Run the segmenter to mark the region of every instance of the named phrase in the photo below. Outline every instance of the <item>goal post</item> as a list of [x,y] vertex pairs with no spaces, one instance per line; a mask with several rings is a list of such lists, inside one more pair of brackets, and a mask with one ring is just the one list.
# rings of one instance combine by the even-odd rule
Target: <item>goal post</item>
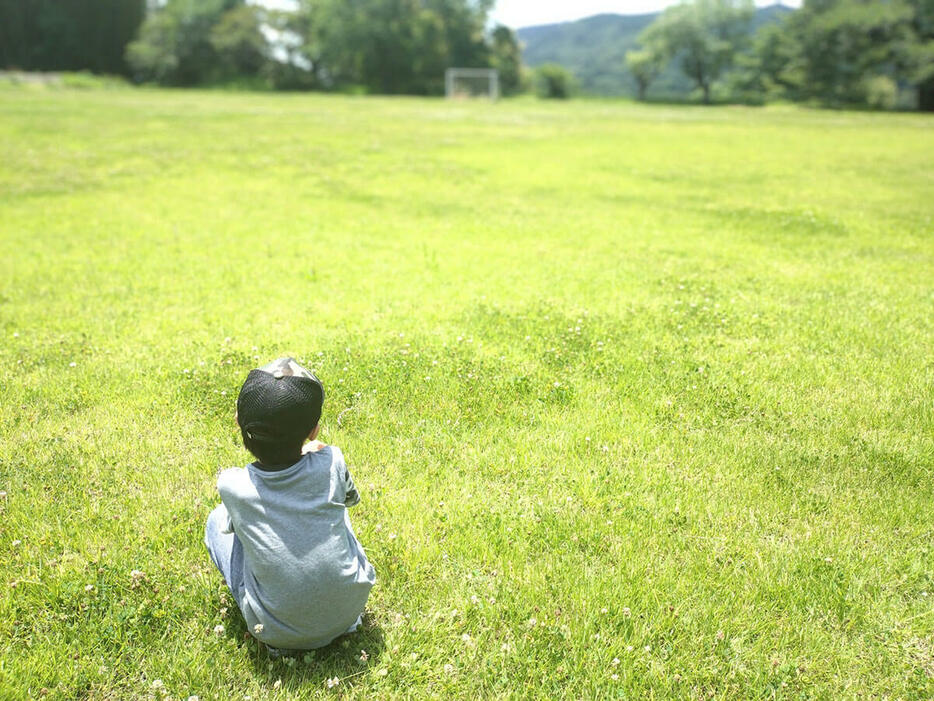
[[500,97],[499,77],[497,69],[473,68],[452,68],[447,69],[445,73],[445,92],[447,98],[485,96],[494,101]]

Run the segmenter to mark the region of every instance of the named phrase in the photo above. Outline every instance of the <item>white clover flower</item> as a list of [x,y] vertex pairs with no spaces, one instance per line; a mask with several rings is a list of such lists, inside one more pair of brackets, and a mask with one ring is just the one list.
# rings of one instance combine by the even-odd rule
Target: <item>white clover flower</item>
[[383,668],[378,671],[378,676],[382,677],[386,677],[388,674],[388,669],[384,668]]
[[616,681],[618,681],[619,677],[619,675],[615,673],[614,673],[610,675],[611,680]]
[[443,669],[445,673],[449,674],[453,674],[454,670],[454,666],[452,664],[448,663],[444,665]]
[[223,624],[219,624],[214,627],[213,632],[218,635],[223,634],[225,630]]
[[528,621],[527,625],[530,627],[533,627],[537,625],[537,620],[535,617],[531,617]]
[[622,610],[622,615],[627,618],[631,617],[631,611],[629,607],[624,607]]
[[87,584],[85,587],[85,591],[88,592],[93,592],[95,588],[96,587],[92,584]]
[[190,695],[187,700],[188,701],[199,701],[199,696],[197,695]]
[[264,626],[262,623],[258,623],[254,625],[253,629],[254,635],[259,635],[263,632],[264,628]]
[[282,684],[281,678],[280,678],[273,684],[273,688],[274,690],[278,690],[281,688]]
[[365,650],[361,649],[360,654],[360,660],[361,662],[365,662],[369,659],[369,655],[368,654]]

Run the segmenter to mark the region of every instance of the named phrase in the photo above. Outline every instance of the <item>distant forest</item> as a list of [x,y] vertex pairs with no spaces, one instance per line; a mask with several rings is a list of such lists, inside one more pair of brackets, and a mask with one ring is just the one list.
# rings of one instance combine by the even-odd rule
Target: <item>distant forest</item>
[[758,103],[780,99],[832,106],[934,110],[934,0],[806,0],[800,10],[777,5],[759,9],[742,0],[695,0],[670,7],[662,13],[627,16],[600,15],[572,22],[519,29],[525,64],[534,67],[561,65],[574,76],[581,93],[597,95],[624,95],[647,99],[666,99]]
[[[661,13],[632,15],[601,14],[576,21],[520,28],[518,32],[525,64],[533,68],[550,63],[560,64],[572,72],[578,82],[580,90],[586,94],[610,96],[637,96],[637,84],[625,61],[626,53],[638,47],[640,34],[659,18]],[[683,96],[692,91],[691,81],[671,62],[653,83],[650,96],[659,98]],[[763,25],[784,20],[793,10],[785,6],[776,5],[757,9],[749,26],[751,36]]]
[[298,0],[295,11],[276,10],[239,0],[0,0],[0,68],[34,71],[88,71],[125,76],[133,82],[174,86],[222,85],[258,89],[327,90],[369,93],[438,95],[444,92],[444,70],[450,66],[497,68],[504,95],[533,90],[541,96],[563,98],[579,94],[759,104],[774,100],[791,100],[823,105],[934,111],[934,0],[806,0],[798,11],[778,6],[756,10],[751,0],[687,0],[658,14],[597,16],[573,22],[514,30],[488,23],[495,0]]

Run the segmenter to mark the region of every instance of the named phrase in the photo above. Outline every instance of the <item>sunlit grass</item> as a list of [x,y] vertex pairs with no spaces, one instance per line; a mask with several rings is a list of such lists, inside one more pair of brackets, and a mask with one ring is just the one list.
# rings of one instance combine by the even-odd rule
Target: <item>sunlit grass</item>
[[[0,557],[0,696],[71,698],[306,698],[338,692],[349,697],[616,697],[775,698],[934,695],[934,525],[931,476],[934,449],[934,121],[921,117],[770,109],[642,107],[623,103],[448,103],[426,100],[140,91],[5,91],[0,94]],[[218,468],[248,462],[233,425],[233,400],[250,367],[287,353],[305,360],[327,386],[323,439],[343,447],[363,497],[352,522],[379,575],[363,633],[298,660],[271,661],[250,638],[201,542]]]

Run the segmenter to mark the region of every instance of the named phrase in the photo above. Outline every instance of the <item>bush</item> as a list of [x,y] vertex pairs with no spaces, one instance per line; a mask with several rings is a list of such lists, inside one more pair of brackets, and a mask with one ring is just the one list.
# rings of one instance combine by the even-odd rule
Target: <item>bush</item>
[[898,98],[898,88],[894,80],[887,76],[872,76],[866,80],[864,85],[866,104],[873,109],[886,110],[890,110],[895,108]]
[[86,71],[79,72],[68,72],[62,73],[60,78],[62,86],[74,89],[117,89],[129,87],[127,81],[123,78],[119,76],[105,75],[96,75]]
[[566,99],[571,96],[574,80],[573,74],[563,67],[557,64],[544,64],[536,69],[534,79],[535,92],[540,98],[551,99]]

